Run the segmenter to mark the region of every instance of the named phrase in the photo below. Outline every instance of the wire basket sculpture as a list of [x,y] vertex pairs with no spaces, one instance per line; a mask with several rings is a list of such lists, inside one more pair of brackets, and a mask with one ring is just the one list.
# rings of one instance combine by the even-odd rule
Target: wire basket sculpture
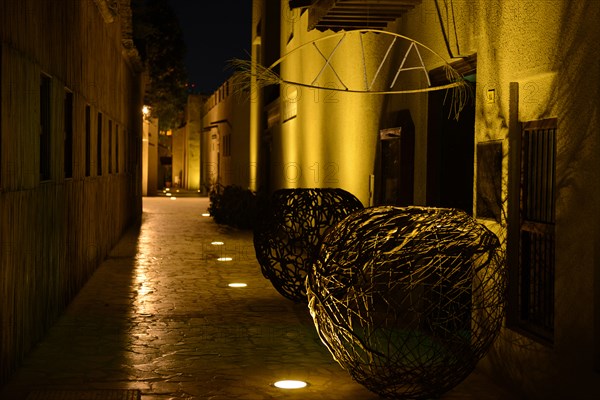
[[305,284],[306,276],[318,254],[320,242],[325,231],[351,213],[363,208],[362,203],[352,194],[342,189],[334,188],[299,188],[297,189],[282,189],[273,193],[269,207],[264,207],[270,214],[261,216],[254,231],[254,245],[257,259],[263,274],[283,296],[296,302],[307,302]]
[[459,383],[470,374],[498,335],[504,317],[506,278],[498,237],[460,210],[413,207],[375,207],[354,213],[336,225],[324,236],[320,253],[307,280],[309,308],[319,335],[335,359],[357,381],[380,396],[401,399],[425,399],[439,396]]

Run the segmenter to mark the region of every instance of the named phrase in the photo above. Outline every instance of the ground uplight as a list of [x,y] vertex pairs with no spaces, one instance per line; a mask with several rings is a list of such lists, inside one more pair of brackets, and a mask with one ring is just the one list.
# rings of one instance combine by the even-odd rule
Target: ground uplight
[[273,385],[278,388],[283,389],[299,389],[304,388],[308,385],[307,382],[298,380],[282,380],[274,383]]

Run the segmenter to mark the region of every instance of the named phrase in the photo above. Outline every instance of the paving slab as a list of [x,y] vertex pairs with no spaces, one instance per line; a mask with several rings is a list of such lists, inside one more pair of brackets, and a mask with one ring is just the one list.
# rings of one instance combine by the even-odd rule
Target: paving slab
[[[172,201],[167,197],[144,198],[142,224],[127,232],[47,335],[33,350],[16,373],[0,391],[0,399],[13,400],[43,399],[39,393],[75,392],[100,393],[140,393],[142,400],[208,399],[259,400],[278,399],[367,400],[380,398],[352,379],[333,359],[318,337],[306,305],[293,303],[280,295],[262,275],[254,254],[252,233],[215,224],[211,218],[202,216],[209,206],[208,198],[182,197]],[[476,372],[443,399],[509,399],[507,392]],[[274,382],[283,379],[297,379],[309,382],[308,388],[286,391],[272,386]],[[248,287],[230,288],[228,283],[245,282]],[[228,256],[232,261],[217,261]],[[225,244],[214,246],[215,240]]]

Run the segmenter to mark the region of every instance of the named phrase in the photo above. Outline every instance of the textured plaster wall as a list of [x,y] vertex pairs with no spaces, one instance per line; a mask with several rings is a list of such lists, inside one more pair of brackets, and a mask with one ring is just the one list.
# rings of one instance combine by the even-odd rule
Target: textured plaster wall
[[[507,382],[530,398],[594,398],[599,395],[598,384],[600,377],[593,367],[598,361],[598,264],[599,166],[598,104],[600,81],[600,55],[599,1],[571,2],[556,0],[508,0],[454,1],[458,38],[462,54],[477,52],[476,141],[502,140],[504,153],[503,178],[505,197],[508,169],[510,106],[509,86],[512,81],[519,85],[518,122],[554,117],[558,119],[557,185],[555,338],[552,346],[542,345],[510,329],[505,329],[490,355],[479,365],[494,376]],[[401,96],[388,102],[388,110],[409,108],[415,122],[416,138],[415,203],[422,203],[426,169],[426,102],[417,97]],[[433,1],[426,1],[397,23],[398,31],[426,44],[447,57]],[[503,226],[482,220],[504,239],[505,233]],[[486,100],[487,89],[495,89],[496,99],[491,103]]]
[[[281,132],[273,138],[273,155],[281,154],[281,158],[274,158],[271,171],[275,187],[340,187],[353,193],[365,204],[369,204],[369,180],[373,170],[379,123],[383,102],[383,96],[345,93],[282,84],[280,95],[283,110]],[[307,42],[332,34],[332,32],[306,31],[308,13],[300,14],[298,10],[290,13],[286,2],[282,2],[281,54],[285,54]],[[287,56],[281,67],[282,79],[298,82],[311,81],[316,78],[325,61],[315,49]],[[351,43],[345,42],[343,51],[335,54],[331,61],[339,75],[344,77],[344,85],[355,85],[363,82],[362,60],[355,58],[359,53],[358,42]],[[325,86],[342,87],[332,70],[327,67],[316,83]],[[317,44],[326,57],[333,51],[338,40],[329,40]],[[286,122],[286,103],[295,103],[296,116]],[[374,71],[376,67],[372,54],[367,54],[367,67]]]
[[[598,100],[600,96],[600,8],[599,1],[527,0],[454,0],[456,35],[453,30],[448,32],[455,56],[477,53],[477,85],[474,95],[476,111],[475,143],[499,139],[503,144],[503,209],[507,209],[509,157],[509,126],[519,126],[510,120],[509,109],[518,105],[518,122],[549,118],[558,118],[556,238],[555,337],[551,346],[541,344],[508,328],[504,329],[489,355],[480,364],[480,368],[524,394],[525,398],[594,398],[600,394],[598,373],[600,325],[599,265],[600,147]],[[272,139],[274,187],[338,186],[351,191],[367,205],[369,193],[368,177],[372,173],[378,129],[390,123],[390,117],[396,110],[409,109],[415,125],[415,204],[425,204],[427,168],[427,94],[401,95],[383,97],[326,92],[282,85],[281,107],[294,100],[296,116],[283,123]],[[392,30],[421,42],[450,61],[442,35],[434,0],[425,1],[391,26]],[[333,32],[306,31],[307,13],[289,12],[286,2],[282,2],[281,53]],[[314,77],[323,64],[323,59],[316,53],[312,56],[289,56],[281,66],[282,78],[290,80]],[[355,67],[358,60],[336,54],[333,61],[342,69]],[[482,220],[505,241],[505,224]],[[509,89],[513,81],[519,86],[518,104],[511,104]],[[431,70],[441,64],[432,57],[425,54],[425,63]],[[337,84],[336,78],[326,71],[320,80]],[[370,63],[382,56],[383,48],[369,55]],[[495,90],[495,101],[487,102],[487,91]],[[333,49],[324,44],[321,48],[326,56]],[[451,21],[443,17],[447,28]]]
[[201,154],[200,148],[201,134],[201,113],[202,103],[199,95],[189,95],[187,104],[186,139],[186,164],[186,188],[190,190],[198,190],[200,187],[200,176]]
[[[597,24],[600,6],[598,2],[537,1],[518,3],[519,12],[512,14],[514,23],[510,25],[510,16],[482,14],[489,29],[484,36],[490,66],[496,61],[501,67],[496,77],[490,70],[488,83],[499,85],[501,90],[500,103],[491,110],[483,111],[486,121],[497,119],[506,120],[508,104],[507,82],[518,82],[520,91],[518,111],[520,122],[557,116],[558,124],[556,177],[557,181],[556,233],[555,334],[553,348],[544,348],[517,336],[509,331],[504,335],[505,343],[496,354],[505,366],[504,374],[518,379],[527,392],[541,398],[563,398],[568,394],[581,398],[589,398],[600,393],[597,384],[600,378],[593,370],[593,354],[599,332],[594,332],[594,313],[598,314],[598,303],[594,304],[594,279],[594,249],[598,244],[593,235],[598,213],[598,121],[598,89],[600,85],[600,71],[598,62],[600,31]],[[503,14],[511,10],[497,5]]]
[[151,195],[149,196],[155,195],[157,190],[158,170],[158,122],[155,118],[150,120],[144,120],[143,126],[142,149],[142,193],[144,196]]
[[[142,121],[141,117],[143,85],[142,79],[133,69],[122,44],[127,8],[126,2],[120,8],[121,15],[109,23],[93,1],[0,0],[0,194],[0,386],[14,372],[25,356],[46,333],[129,225],[141,215],[141,177],[140,168]],[[48,98],[49,136],[48,150],[50,179],[40,182],[40,74],[50,79]],[[65,92],[67,88],[72,94],[72,176],[65,178]],[[102,113],[102,175],[97,174],[97,139],[98,113]],[[86,106],[90,112],[90,157],[86,159]],[[119,155],[119,171],[108,169],[111,158],[108,148]]]
[[172,141],[172,179],[173,185],[183,186],[184,170],[185,149],[186,135],[186,131],[185,127],[173,130]]
[[[250,142],[250,107],[251,101],[248,97],[247,92],[240,93],[233,91],[235,77],[229,79],[229,92],[224,88],[228,85],[226,81],[213,95],[218,97],[217,93],[221,91],[221,100],[208,110],[202,118],[202,166],[202,185],[210,184],[210,180],[216,180],[217,170],[221,185],[236,185],[245,188],[250,188],[250,154],[249,150]],[[224,138],[229,134],[231,155],[225,157],[224,150]],[[217,135],[213,140],[212,135]]]

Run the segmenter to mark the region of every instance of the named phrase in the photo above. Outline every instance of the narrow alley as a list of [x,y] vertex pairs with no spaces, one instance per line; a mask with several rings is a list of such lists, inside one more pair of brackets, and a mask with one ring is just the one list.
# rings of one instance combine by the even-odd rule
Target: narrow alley
[[[8,400],[61,399],[135,399],[152,400],[189,399],[314,399],[365,400],[379,398],[353,380],[332,358],[317,336],[306,306],[294,303],[280,296],[260,272],[252,244],[252,233],[219,226],[209,217],[202,216],[209,204],[207,198],[179,198],[173,202],[164,197],[144,198],[142,226],[128,231],[43,341],[34,349],[14,376],[0,392],[0,398]],[[476,372],[443,398],[448,399],[506,399],[507,394]],[[284,391],[271,385],[280,379],[298,379],[308,382],[308,388]],[[231,288],[228,283],[246,283],[247,287]],[[232,261],[217,261],[230,257]]]

